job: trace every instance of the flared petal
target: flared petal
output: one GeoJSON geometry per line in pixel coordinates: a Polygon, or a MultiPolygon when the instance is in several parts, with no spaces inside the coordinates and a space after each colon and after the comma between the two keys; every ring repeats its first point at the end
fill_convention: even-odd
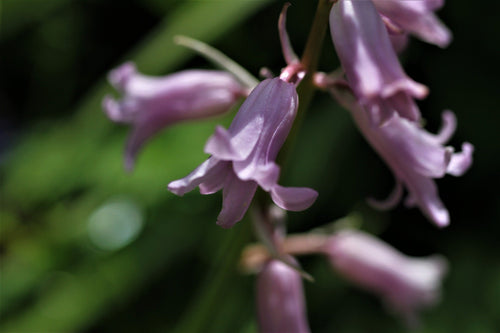
{"type": "Polygon", "coordinates": [[[449,165],[448,163],[447,173],[456,176],[461,176],[469,169],[472,164],[473,159],[472,155],[474,151],[474,146],[468,142],[462,144],[462,152],[453,154],[451,158],[449,165]]]}
{"type": "Polygon", "coordinates": [[[284,187],[279,185],[275,185],[271,190],[271,195],[272,199],[276,205],[286,210],[293,211],[300,211],[304,210],[308,208],[313,204],[317,197],[318,193],[310,188],[300,187],[284,187]]]}
{"type": "Polygon", "coordinates": [[[226,129],[221,126],[217,126],[214,133],[207,141],[204,151],[218,159],[228,161],[238,161],[244,159],[242,155],[233,145],[231,141],[231,135],[226,129]]]}
{"type": "Polygon", "coordinates": [[[181,196],[197,187],[197,186],[211,177],[213,172],[220,177],[221,168],[228,167],[227,162],[222,162],[217,160],[213,158],[209,158],[192,172],[187,176],[181,179],[171,182],[168,186],[168,190],[177,195],[181,196]]]}
{"type": "Polygon", "coordinates": [[[132,101],[123,101],[119,102],[110,96],[105,96],[102,103],[102,107],[109,119],[115,122],[120,123],[132,123],[135,119],[134,115],[137,109],[137,104],[132,101]]]}
{"type": "Polygon", "coordinates": [[[245,214],[252,200],[258,185],[252,181],[243,181],[239,179],[235,175],[230,173],[227,177],[223,189],[223,200],[222,209],[217,219],[217,224],[224,228],[231,228],[233,225],[241,220],[245,214]]]}
{"type": "Polygon", "coordinates": [[[409,193],[407,203],[412,203],[418,206],[425,215],[439,227],[445,227],[449,225],[450,220],[449,213],[439,197],[437,187],[434,181],[430,178],[414,173],[407,175],[404,181],[409,193]]]}
{"type": "Polygon", "coordinates": [[[204,179],[202,183],[199,184],[200,193],[204,195],[212,194],[222,189],[225,183],[227,178],[231,173],[231,168],[230,163],[220,162],[213,167],[204,179]]]}
{"type": "Polygon", "coordinates": [[[269,162],[265,164],[250,163],[238,162],[234,162],[233,167],[234,171],[240,179],[245,180],[252,180],[258,183],[265,191],[269,191],[272,187],[276,185],[279,178],[280,170],[279,166],[273,162],[269,162]]]}
{"type": "Polygon", "coordinates": [[[122,92],[124,92],[128,83],[131,79],[137,75],[137,70],[135,64],[132,62],[126,62],[110,72],[108,76],[108,81],[112,84],[114,88],[122,92]]]}

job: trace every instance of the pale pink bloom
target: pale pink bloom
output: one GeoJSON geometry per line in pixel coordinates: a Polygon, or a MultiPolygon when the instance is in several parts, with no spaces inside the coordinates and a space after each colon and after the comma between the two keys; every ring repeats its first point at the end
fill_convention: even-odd
{"type": "Polygon", "coordinates": [[[131,124],[133,128],[128,140],[125,152],[125,165],[128,170],[132,169],[137,154],[146,141],[161,130],[170,125],[184,121],[211,117],[229,111],[241,97],[246,96],[246,89],[230,74],[222,71],[204,70],[188,70],[161,77],[152,77],[138,73],[134,64],[129,62],[110,72],[109,81],[115,88],[124,94],[123,98],[118,101],[107,95],[103,101],[103,108],[110,119],[116,122],[131,124]]]}
{"type": "Polygon", "coordinates": [[[258,275],[257,280],[257,305],[258,325],[260,333],[306,333],[310,331],[307,319],[304,295],[301,276],[297,271],[278,260],[270,260],[258,275]]]}
{"type": "Polygon", "coordinates": [[[414,258],[406,256],[382,241],[366,233],[355,230],[344,230],[331,236],[325,244],[323,250],[330,260],[332,265],[338,273],[360,287],[376,294],[382,299],[391,310],[403,316],[411,323],[415,323],[417,311],[422,308],[434,305],[439,299],[441,281],[447,269],[447,265],[445,259],[439,256],[433,256],[425,258],[414,258]]]}
{"type": "Polygon", "coordinates": [[[170,191],[180,196],[199,186],[201,194],[211,194],[223,189],[223,207],[216,223],[225,228],[229,228],[242,219],[250,204],[258,186],[270,193],[275,204],[286,210],[299,211],[307,208],[316,200],[317,192],[309,188],[295,187],[284,187],[277,184],[281,168],[274,162],[278,153],[286,139],[296,116],[298,104],[298,98],[294,84],[286,82],[279,78],[264,80],[254,89],[241,107],[228,130],[218,126],[213,134],[208,140],[205,147],[205,152],[213,155],[183,179],[171,182],[168,187],[170,191]]]}
{"type": "Polygon", "coordinates": [[[413,98],[424,98],[428,93],[427,87],[412,80],[405,73],[399,62],[387,30],[380,15],[371,1],[340,0],[333,7],[330,14],[330,29],[334,45],[350,86],[359,101],[366,109],[375,124],[381,124],[388,119],[395,113],[414,122],[420,119],[420,112],[413,98]]]}

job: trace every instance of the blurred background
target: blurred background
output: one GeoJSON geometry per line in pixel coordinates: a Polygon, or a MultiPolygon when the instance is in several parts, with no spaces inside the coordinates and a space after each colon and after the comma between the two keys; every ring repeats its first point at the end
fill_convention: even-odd
{"type": "MultiPolygon", "coordinates": [[[[116,94],[106,82],[107,71],[130,59],[146,74],[162,75],[185,68],[212,68],[206,61],[172,42],[173,35],[182,34],[213,44],[256,75],[263,65],[278,73],[283,65],[276,26],[283,1],[77,0],[2,0],[0,31],[0,262],[0,332],[255,332],[254,276],[242,274],[237,266],[242,246],[255,240],[247,218],[228,231],[214,225],[221,203],[221,195],[202,196],[195,191],[180,199],[165,189],[170,181],[184,176],[206,158],[201,148],[217,123],[229,124],[231,117],[175,126],[155,137],[140,155],[134,173],[128,174],[123,170],[122,155],[128,128],[108,122],[100,106],[104,94],[116,94]]],[[[288,165],[283,168],[281,184],[313,187],[321,193],[317,203],[308,211],[289,214],[289,232],[303,232],[354,213],[361,226],[409,255],[420,256],[441,253],[449,259],[450,271],[444,282],[441,304],[422,313],[422,325],[416,332],[452,332],[489,333],[500,332],[499,196],[500,142],[498,138],[499,67],[498,22],[499,2],[488,3],[488,8],[466,1],[450,1],[439,14],[454,33],[454,42],[445,50],[413,40],[401,58],[410,77],[429,86],[432,94],[419,105],[431,131],[438,130],[442,109],[451,108],[458,117],[458,130],[451,143],[456,149],[466,140],[476,146],[474,167],[462,178],[447,177],[437,181],[441,197],[451,212],[451,226],[439,231],[417,210],[400,207],[384,214],[368,207],[364,200],[367,196],[384,197],[393,187],[393,176],[356,130],[347,112],[335,105],[328,95],[318,92],[302,128],[288,165]]],[[[332,271],[323,257],[301,258],[302,266],[317,279],[314,283],[305,282],[309,321],[313,332],[407,332],[401,320],[388,313],[376,297],[357,289],[332,271]]],[[[315,1],[293,1],[288,13],[288,29],[297,53],[302,51],[315,10],[315,1]]],[[[327,72],[339,66],[328,36],[319,67],[327,72]]]]}

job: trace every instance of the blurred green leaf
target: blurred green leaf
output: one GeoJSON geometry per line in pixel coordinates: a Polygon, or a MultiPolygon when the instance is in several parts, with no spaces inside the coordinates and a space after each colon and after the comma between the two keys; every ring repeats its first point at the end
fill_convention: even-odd
{"type": "Polygon", "coordinates": [[[10,37],[26,26],[35,22],[39,21],[46,16],[61,7],[69,3],[74,0],[3,0],[0,4],[3,10],[1,13],[1,24],[0,28],[1,34],[1,40],[10,37]]]}
{"type": "MultiPolygon", "coordinates": [[[[101,184],[107,174],[96,174],[91,170],[107,171],[115,175],[121,171],[121,162],[107,156],[117,156],[123,149],[123,136],[113,140],[109,140],[117,127],[106,118],[101,110],[102,97],[111,92],[109,87],[101,81],[77,108],[75,117],[63,123],[41,126],[23,141],[13,154],[6,168],[7,178],[4,185],[4,192],[9,202],[15,202],[20,208],[33,206],[37,202],[46,202],[57,198],[72,189],[101,184]],[[48,198],[46,188],[51,188],[48,198]]],[[[187,49],[173,44],[173,36],[181,33],[209,42],[219,37],[265,4],[264,1],[193,1],[185,2],[172,14],[126,58],[135,61],[140,69],[152,74],[157,74],[163,71],[170,71],[192,55],[187,49]]],[[[204,123],[184,128],[171,136],[181,145],[168,144],[165,153],[158,154],[157,166],[162,165],[173,169],[186,170],[186,163],[192,162],[193,156],[200,157],[199,149],[189,149],[188,144],[201,145],[213,126],[204,123]]],[[[160,177],[149,169],[147,173],[159,182],[166,177],[160,177]]],[[[148,175],[140,172],[140,162],[135,180],[148,175]]],[[[138,180],[137,185],[144,184],[138,180]]]]}
{"type": "MultiPolygon", "coordinates": [[[[121,164],[126,131],[106,119],[100,107],[103,96],[112,91],[101,81],[83,101],[72,118],[62,122],[41,125],[34,129],[13,152],[5,168],[5,179],[2,188],[6,211],[2,216],[16,216],[16,212],[24,212],[23,223],[40,226],[27,232],[14,232],[6,243],[9,250],[2,266],[2,311],[7,311],[8,318],[1,330],[30,332],[34,330],[67,331],[78,330],[92,321],[119,299],[128,297],[181,251],[193,245],[193,236],[186,223],[199,223],[195,217],[190,222],[186,214],[176,215],[174,207],[169,214],[170,221],[160,233],[141,237],[130,247],[115,255],[101,259],[98,253],[82,253],[81,244],[86,238],[85,229],[88,217],[97,206],[114,194],[127,194],[146,207],[152,207],[160,202],[167,202],[173,196],[166,191],[168,181],[187,173],[205,158],[201,147],[215,126],[215,121],[175,127],[153,141],[141,156],[134,175],[126,175],[121,164]],[[46,290],[40,287],[52,272],[65,272],[56,276],[57,283],[46,290]],[[28,302],[32,302],[25,312],[15,312],[16,307],[28,302]],[[171,243],[164,240],[172,237],[176,240],[171,243]],[[148,260],[153,253],[155,260],[148,260]]],[[[191,1],[183,3],[149,36],[124,59],[135,61],[140,69],[153,75],[172,70],[191,56],[189,50],[173,45],[173,36],[182,33],[209,42],[218,38],[245,19],[268,1],[191,1]]],[[[10,230],[12,223],[18,224],[18,231],[23,229],[15,218],[6,228],[10,230]]]]}

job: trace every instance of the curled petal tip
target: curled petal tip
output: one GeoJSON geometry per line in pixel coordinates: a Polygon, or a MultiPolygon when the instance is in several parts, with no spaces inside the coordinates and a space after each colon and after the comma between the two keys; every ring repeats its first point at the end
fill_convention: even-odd
{"type": "Polygon", "coordinates": [[[122,116],[118,102],[110,96],[108,95],[109,96],[105,96],[102,102],[102,106],[103,110],[106,114],[110,120],[117,122],[121,121],[122,116]]]}
{"type": "Polygon", "coordinates": [[[292,4],[288,2],[284,4],[284,5],[279,17],[278,26],[280,40],[282,48],[283,55],[288,66],[289,65],[299,63],[299,58],[295,53],[291,44],[288,34],[286,30],[286,16],[288,7],[292,4]]]}
{"type": "Polygon", "coordinates": [[[384,200],[378,200],[374,198],[367,198],[367,201],[369,205],[377,209],[382,210],[388,210],[393,208],[400,202],[403,195],[403,187],[402,183],[398,180],[393,190],[389,196],[384,200]]]}
{"type": "Polygon", "coordinates": [[[440,228],[443,228],[448,226],[450,222],[450,219],[448,210],[443,206],[440,206],[434,205],[430,207],[428,207],[431,220],[440,228]]]}
{"type": "Polygon", "coordinates": [[[472,155],[474,151],[474,146],[468,142],[462,143],[462,152],[453,154],[448,165],[447,172],[448,173],[454,176],[460,176],[464,174],[468,170],[472,164],[473,160],[472,155]]]}
{"type": "Polygon", "coordinates": [[[453,112],[449,110],[445,110],[442,114],[442,123],[441,128],[436,136],[437,141],[442,144],[447,143],[445,142],[449,141],[456,129],[457,123],[456,117],[454,113],[453,112]]]}
{"type": "Polygon", "coordinates": [[[125,90],[126,85],[129,79],[137,72],[135,64],[132,62],[126,62],[117,68],[113,70],[109,73],[108,78],[109,82],[117,89],[121,90],[125,90]]]}

